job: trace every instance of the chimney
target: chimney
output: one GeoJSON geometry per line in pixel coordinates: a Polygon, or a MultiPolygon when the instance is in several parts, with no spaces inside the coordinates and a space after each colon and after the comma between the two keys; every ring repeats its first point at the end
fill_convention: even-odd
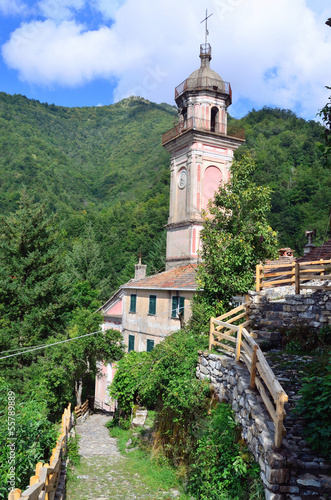
{"type": "Polygon", "coordinates": [[[279,258],[289,258],[293,259],[293,256],[294,250],[288,247],[284,247],[286,248],[281,248],[277,250],[278,252],[279,258]]]}
{"type": "Polygon", "coordinates": [[[316,229],[312,230],[314,231],[310,231],[306,230],[305,232],[305,236],[308,240],[308,242],[305,246],[303,251],[304,255],[304,256],[310,253],[315,247],[315,246],[312,242],[313,236],[316,237],[316,229]]]}
{"type": "Polygon", "coordinates": [[[133,279],[137,280],[142,279],[146,277],[146,270],[147,266],[141,264],[141,257],[139,257],[139,263],[135,265],[135,278],[133,279]]]}

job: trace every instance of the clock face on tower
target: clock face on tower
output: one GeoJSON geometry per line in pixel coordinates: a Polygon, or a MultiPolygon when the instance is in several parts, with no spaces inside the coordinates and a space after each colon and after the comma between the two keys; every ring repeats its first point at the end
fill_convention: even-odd
{"type": "Polygon", "coordinates": [[[179,189],[184,189],[187,183],[187,171],[184,169],[180,171],[178,177],[178,185],[179,189]]]}

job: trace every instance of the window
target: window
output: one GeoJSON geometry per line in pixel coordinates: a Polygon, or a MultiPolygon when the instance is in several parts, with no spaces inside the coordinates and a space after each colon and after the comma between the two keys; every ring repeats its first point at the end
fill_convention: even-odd
{"type": "Polygon", "coordinates": [[[151,352],[154,348],[154,340],[147,339],[147,352],[151,352]]]}
{"type": "Polygon", "coordinates": [[[134,335],[129,335],[128,342],[128,352],[134,351],[134,347],[135,337],[134,335]]]}
{"type": "Polygon", "coordinates": [[[136,303],[137,295],[135,294],[131,294],[130,297],[130,307],[129,312],[134,313],[136,313],[136,303]]]}
{"type": "Polygon", "coordinates": [[[180,296],[173,296],[172,299],[172,304],[171,317],[173,318],[177,318],[179,317],[179,313],[183,313],[184,315],[184,304],[185,298],[180,296]]]}
{"type": "Polygon", "coordinates": [[[211,112],[211,131],[214,132],[218,132],[218,113],[219,111],[217,107],[212,107],[211,112]]]}
{"type": "Polygon", "coordinates": [[[155,295],[150,295],[149,298],[149,314],[154,315],[156,314],[156,302],[157,296],[155,295]]]}

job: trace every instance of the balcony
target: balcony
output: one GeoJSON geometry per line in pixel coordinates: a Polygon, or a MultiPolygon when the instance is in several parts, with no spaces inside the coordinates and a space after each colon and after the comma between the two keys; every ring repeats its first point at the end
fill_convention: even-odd
{"type": "Polygon", "coordinates": [[[219,79],[214,79],[207,76],[207,77],[188,78],[180,84],[175,88],[175,100],[185,92],[187,91],[200,90],[207,90],[216,91],[229,96],[230,104],[232,103],[232,91],[230,83],[222,81],[219,79]]]}
{"type": "Polygon", "coordinates": [[[245,138],[245,133],[244,129],[239,129],[235,124],[229,124],[227,127],[227,134],[225,131],[225,123],[216,123],[211,125],[211,121],[204,120],[197,118],[192,117],[180,123],[173,128],[169,130],[162,135],[162,145],[166,144],[166,143],[175,138],[176,138],[190,130],[195,130],[199,131],[208,132],[219,136],[228,137],[232,137],[237,139],[244,140],[245,138]]]}

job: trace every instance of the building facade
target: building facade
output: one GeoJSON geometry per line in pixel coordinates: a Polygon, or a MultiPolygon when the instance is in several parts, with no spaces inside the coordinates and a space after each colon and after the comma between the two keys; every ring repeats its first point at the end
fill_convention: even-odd
{"type": "Polygon", "coordinates": [[[163,340],[172,332],[180,329],[182,324],[191,317],[191,301],[197,289],[196,276],[196,264],[174,268],[155,275],[133,280],[123,286],[123,305],[122,330],[124,341],[129,350],[144,351],[150,351],[157,344],[163,340]]]}

